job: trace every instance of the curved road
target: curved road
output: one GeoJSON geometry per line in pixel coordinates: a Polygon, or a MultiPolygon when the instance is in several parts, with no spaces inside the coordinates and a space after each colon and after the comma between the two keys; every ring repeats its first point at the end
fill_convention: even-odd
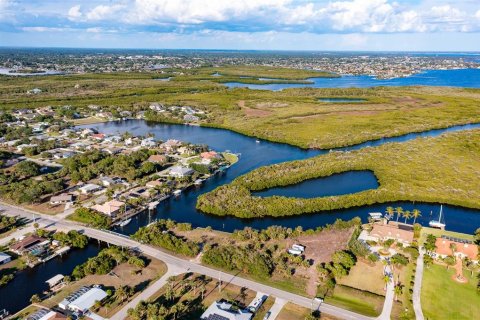
{"type": "MultiPolygon", "coordinates": [[[[309,309],[312,307],[312,299],[285,291],[228,273],[204,266],[196,262],[183,259],[163,251],[158,248],[143,244],[133,240],[127,236],[108,231],[95,229],[78,225],[74,222],[66,221],[62,217],[50,216],[43,214],[35,213],[37,218],[36,222],[46,227],[51,227],[55,226],[61,229],[83,231],[85,235],[91,238],[118,246],[128,247],[163,261],[168,267],[168,273],[176,273],[193,272],[205,275],[215,279],[219,279],[224,283],[231,283],[238,286],[245,287],[255,291],[259,291],[283,300],[288,301],[309,309]]],[[[314,306],[322,312],[342,319],[361,320],[371,320],[375,318],[365,316],[324,303],[318,304],[314,306]]],[[[26,209],[10,205],[0,204],[0,208],[8,208],[5,213],[13,215],[18,215],[27,218],[31,218],[33,212],[26,209]]],[[[140,296],[144,299],[148,298],[147,295],[151,290],[140,296]]],[[[114,317],[116,320],[122,318],[123,313],[114,317]]],[[[382,311],[382,316],[378,319],[387,319],[382,311]]],[[[128,308],[123,308],[120,312],[126,312],[128,308]]]]}

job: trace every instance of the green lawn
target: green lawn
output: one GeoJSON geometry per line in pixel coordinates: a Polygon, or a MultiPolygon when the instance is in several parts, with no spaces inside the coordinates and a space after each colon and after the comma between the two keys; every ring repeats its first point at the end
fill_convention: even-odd
{"type": "Polygon", "coordinates": [[[444,319],[448,320],[452,319],[459,320],[463,319],[467,320],[476,319],[480,316],[480,295],[476,291],[476,278],[471,278],[470,274],[464,273],[469,281],[467,284],[461,284],[456,282],[451,278],[454,273],[454,269],[447,270],[444,266],[434,265],[424,271],[421,297],[423,312],[426,319],[439,320],[444,319]]]}
{"type": "Polygon", "coordinates": [[[336,306],[342,308],[361,314],[368,316],[376,317],[381,313],[383,306],[384,301],[384,297],[367,292],[340,285],[336,285],[333,296],[326,297],[325,302],[336,306]]]}

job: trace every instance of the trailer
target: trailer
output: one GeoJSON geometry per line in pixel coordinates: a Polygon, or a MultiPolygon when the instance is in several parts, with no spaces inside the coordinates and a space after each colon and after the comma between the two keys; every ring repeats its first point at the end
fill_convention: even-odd
{"type": "Polygon", "coordinates": [[[303,252],[297,249],[288,249],[288,253],[294,255],[301,255],[303,252]]]}
{"type": "Polygon", "coordinates": [[[268,297],[269,296],[265,294],[260,292],[257,292],[257,294],[255,298],[249,305],[247,308],[250,312],[255,313],[258,311],[268,297]]]}
{"type": "Polygon", "coordinates": [[[298,250],[302,252],[306,251],[305,250],[305,246],[298,244],[293,244],[292,247],[292,249],[298,250]]]}

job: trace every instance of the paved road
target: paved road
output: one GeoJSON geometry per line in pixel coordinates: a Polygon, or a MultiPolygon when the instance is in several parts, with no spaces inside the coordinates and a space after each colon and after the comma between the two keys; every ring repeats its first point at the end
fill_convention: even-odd
{"type": "MultiPolygon", "coordinates": [[[[198,273],[220,280],[225,283],[229,283],[256,291],[260,291],[284,300],[291,302],[309,309],[312,308],[312,299],[288,292],[234,275],[213,269],[199,264],[193,260],[189,261],[175,256],[154,247],[137,242],[126,236],[111,232],[81,226],[73,222],[62,220],[62,218],[37,213],[38,220],[36,221],[42,226],[54,226],[68,230],[76,230],[83,231],[85,235],[95,239],[115,245],[132,248],[134,248],[148,255],[163,261],[167,266],[169,270],[198,273]]],[[[372,318],[342,309],[322,302],[321,306],[314,305],[313,308],[319,308],[320,312],[334,316],[342,319],[363,320],[372,320],[372,318]]],[[[25,217],[31,217],[31,211],[21,208],[8,205],[9,209],[4,213],[18,215],[25,217]]]]}
{"type": "Polygon", "coordinates": [[[421,290],[423,277],[424,265],[423,261],[424,253],[421,247],[419,251],[420,253],[417,259],[417,263],[413,291],[413,297],[412,295],[413,302],[413,306],[417,320],[424,320],[424,317],[421,305],[421,290]]]}

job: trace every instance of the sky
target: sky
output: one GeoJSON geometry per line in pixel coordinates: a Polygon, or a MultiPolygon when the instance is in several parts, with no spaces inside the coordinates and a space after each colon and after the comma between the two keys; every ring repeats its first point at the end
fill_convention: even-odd
{"type": "Polygon", "coordinates": [[[45,47],[127,48],[192,49],[277,50],[428,51],[480,51],[480,0],[259,0],[28,0],[0,0],[0,46],[45,47]]]}

